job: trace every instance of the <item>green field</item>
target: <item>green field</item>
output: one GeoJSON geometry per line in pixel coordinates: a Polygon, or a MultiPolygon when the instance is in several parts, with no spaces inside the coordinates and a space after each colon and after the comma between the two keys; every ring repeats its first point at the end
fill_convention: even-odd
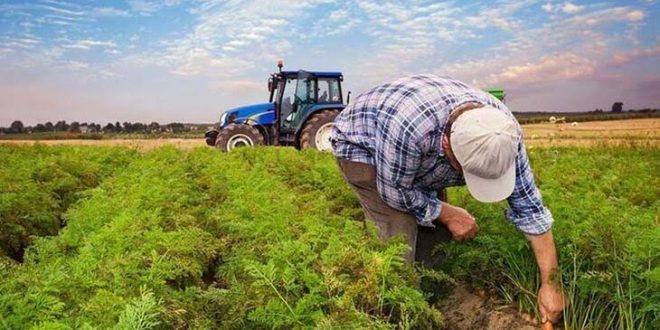
{"type": "MultiPolygon", "coordinates": [[[[168,147],[142,153],[127,148],[107,147],[35,146],[0,146],[3,163],[0,174],[0,329],[186,329],[281,329],[304,328],[341,329],[426,329],[442,327],[442,311],[427,302],[431,296],[443,298],[456,282],[481,287],[525,311],[534,313],[535,294],[538,283],[535,264],[525,239],[503,217],[504,204],[487,205],[474,202],[463,188],[449,189],[450,200],[474,214],[482,230],[474,241],[464,244],[449,243],[440,250],[448,256],[441,270],[416,269],[403,263],[399,255],[406,247],[399,242],[380,243],[372,226],[365,227],[357,200],[344,182],[331,155],[288,148],[259,148],[224,154],[207,147],[186,151],[168,147]]],[[[529,155],[545,200],[555,217],[554,233],[560,253],[561,279],[572,304],[563,317],[566,329],[637,329],[660,328],[660,231],[658,215],[660,206],[660,151],[656,148],[566,148],[534,148],[529,155]]]]}

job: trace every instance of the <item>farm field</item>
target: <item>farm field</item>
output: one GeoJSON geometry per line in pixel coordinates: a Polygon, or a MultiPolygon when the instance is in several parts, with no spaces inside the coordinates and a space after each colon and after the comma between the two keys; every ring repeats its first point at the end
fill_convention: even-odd
{"type": "MultiPolygon", "coordinates": [[[[647,145],[660,147],[660,118],[645,118],[638,119],[581,122],[574,126],[569,123],[559,123],[555,124],[547,123],[522,125],[527,145],[533,147],[538,146],[542,147],[553,146],[573,146],[590,147],[600,145],[622,146],[631,145],[647,145]]],[[[167,145],[172,145],[185,149],[190,149],[204,145],[203,138],[201,134],[198,139],[185,138],[170,138],[160,139],[156,138],[144,139],[113,139],[91,140],[84,139],[40,140],[0,140],[0,144],[31,144],[38,143],[46,145],[57,145],[126,146],[144,150],[148,150],[167,145]]]]}
{"type": "MultiPolygon", "coordinates": [[[[416,329],[461,328],[449,316],[456,286],[483,292],[519,311],[535,315],[536,267],[526,241],[503,217],[504,204],[487,205],[474,202],[464,188],[449,189],[450,201],[471,211],[482,229],[476,239],[466,244],[449,243],[441,248],[446,260],[440,270],[416,269],[403,263],[399,255],[405,247],[400,242],[380,243],[372,226],[365,226],[358,202],[342,178],[331,155],[288,148],[254,148],[226,154],[209,148],[145,147],[143,153],[127,146],[35,145],[0,145],[3,162],[0,178],[0,329],[86,329],[97,328],[139,329],[187,328],[212,329],[313,328],[416,329]]],[[[660,327],[660,225],[658,216],[660,209],[660,151],[655,144],[619,146],[603,145],[589,147],[535,147],[528,150],[539,186],[556,220],[554,227],[562,269],[561,280],[572,304],[562,319],[564,329],[647,329],[660,327]]]]}

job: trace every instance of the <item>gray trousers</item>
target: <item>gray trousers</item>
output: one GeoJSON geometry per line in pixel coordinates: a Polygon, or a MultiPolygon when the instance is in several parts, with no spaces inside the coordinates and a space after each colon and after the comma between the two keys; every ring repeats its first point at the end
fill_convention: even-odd
{"type": "MultiPolygon", "coordinates": [[[[393,208],[386,204],[381,198],[377,190],[376,175],[376,168],[370,165],[337,158],[338,164],[345,179],[356,193],[367,219],[373,222],[379,230],[380,238],[386,240],[398,234],[403,234],[411,250],[404,256],[407,261],[412,263],[414,261],[421,262],[428,267],[435,267],[441,260],[443,255],[434,248],[439,244],[451,240],[451,235],[444,225],[436,223],[436,228],[418,226],[413,215],[393,208]]],[[[446,196],[444,190],[438,194],[442,201],[446,201],[446,196]]]]}

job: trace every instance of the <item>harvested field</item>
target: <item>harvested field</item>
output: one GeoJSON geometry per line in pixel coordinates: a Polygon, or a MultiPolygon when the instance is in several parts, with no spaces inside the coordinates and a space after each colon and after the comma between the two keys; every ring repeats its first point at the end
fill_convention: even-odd
{"type": "Polygon", "coordinates": [[[660,119],[656,118],[648,119],[637,119],[610,121],[604,121],[586,122],[574,124],[570,123],[559,123],[555,124],[549,123],[523,125],[527,146],[573,146],[590,147],[602,145],[619,146],[656,146],[660,145],[660,119]]]}
{"type": "MultiPolygon", "coordinates": [[[[523,128],[527,146],[534,147],[561,147],[572,146],[583,147],[606,146],[618,146],[655,147],[660,146],[660,118],[616,120],[606,121],[582,122],[574,126],[570,123],[560,123],[556,124],[548,123],[523,125],[523,128]]],[[[73,140],[0,140],[0,143],[7,143],[30,144],[38,143],[46,145],[82,145],[105,146],[127,146],[142,150],[149,150],[167,145],[173,145],[179,148],[186,150],[205,145],[202,136],[198,139],[171,138],[161,139],[124,139],[90,140],[77,139],[73,140]]]]}

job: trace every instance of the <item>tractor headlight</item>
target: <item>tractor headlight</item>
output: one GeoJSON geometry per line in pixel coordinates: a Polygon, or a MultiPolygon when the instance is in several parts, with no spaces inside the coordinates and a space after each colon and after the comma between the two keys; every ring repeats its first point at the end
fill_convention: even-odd
{"type": "Polygon", "coordinates": [[[221,126],[225,124],[226,122],[227,117],[228,113],[226,112],[222,114],[220,119],[219,123],[221,126]]]}

